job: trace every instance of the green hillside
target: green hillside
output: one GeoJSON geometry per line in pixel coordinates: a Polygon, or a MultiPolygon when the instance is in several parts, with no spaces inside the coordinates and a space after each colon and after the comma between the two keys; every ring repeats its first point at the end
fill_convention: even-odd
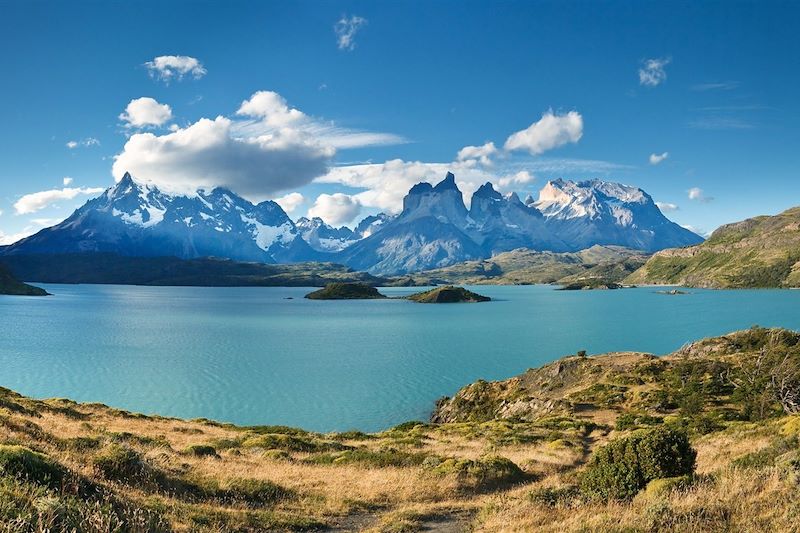
{"type": "Polygon", "coordinates": [[[671,284],[696,287],[725,288],[800,287],[800,207],[796,207],[774,216],[762,216],[723,226],[716,230],[707,241],[699,245],[685,248],[665,250],[657,253],[642,267],[626,279],[625,283],[640,284],[671,284]]]}

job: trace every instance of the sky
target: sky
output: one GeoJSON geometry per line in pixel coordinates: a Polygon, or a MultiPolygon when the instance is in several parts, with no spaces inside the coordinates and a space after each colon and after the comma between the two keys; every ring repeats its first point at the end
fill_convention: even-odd
{"type": "Polygon", "coordinates": [[[438,182],[451,169],[466,198],[482,183],[491,180],[500,191],[535,196],[549,179],[606,179],[640,187],[653,196],[667,217],[704,235],[724,223],[762,214],[774,214],[800,203],[799,162],[800,2],[616,2],[481,2],[469,1],[403,2],[53,2],[0,0],[0,111],[0,244],[6,244],[61,220],[125,174],[177,194],[222,185],[255,202],[274,198],[293,218],[308,215],[351,226],[368,214],[401,210],[403,194],[417,181],[438,182]]]}

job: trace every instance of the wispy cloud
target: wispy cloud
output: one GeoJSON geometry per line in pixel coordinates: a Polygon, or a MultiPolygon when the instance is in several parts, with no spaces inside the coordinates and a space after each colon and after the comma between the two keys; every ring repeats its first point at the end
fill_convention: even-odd
{"type": "Polygon", "coordinates": [[[354,50],[356,46],[355,37],[360,28],[367,24],[367,19],[354,15],[349,17],[344,16],[334,25],[334,30],[337,37],[337,44],[339,49],[350,51],[354,50]]]}
{"type": "Polygon", "coordinates": [[[651,87],[655,87],[666,81],[667,77],[665,67],[671,62],[671,58],[667,57],[663,58],[657,58],[647,59],[642,62],[642,65],[638,72],[640,85],[651,87]]]}
{"type": "Polygon", "coordinates": [[[695,129],[710,130],[741,130],[754,128],[753,124],[741,118],[728,116],[709,116],[692,120],[688,122],[688,126],[695,129]]]}
{"type": "Polygon", "coordinates": [[[71,140],[66,143],[66,147],[70,149],[74,149],[80,147],[86,147],[99,146],[101,142],[97,139],[92,137],[88,137],[81,140],[71,140]]]}
{"type": "Polygon", "coordinates": [[[85,187],[73,188],[65,187],[62,189],[55,189],[36,192],[24,195],[13,205],[17,214],[26,214],[33,213],[60,201],[72,199],[80,195],[86,195],[97,194],[103,192],[104,188],[93,188],[85,187]]]}
{"type": "Polygon", "coordinates": [[[714,82],[697,84],[690,87],[692,91],[700,92],[713,91],[725,91],[734,89],[739,87],[740,83],[737,81],[727,81],[723,82],[714,82]]]}

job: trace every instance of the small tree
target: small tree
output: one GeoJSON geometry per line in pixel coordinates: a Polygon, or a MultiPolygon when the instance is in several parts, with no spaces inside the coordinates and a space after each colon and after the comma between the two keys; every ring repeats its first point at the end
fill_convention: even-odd
{"type": "Polygon", "coordinates": [[[695,466],[696,451],[692,448],[685,433],[665,426],[661,426],[656,428],[636,431],[628,436],[614,440],[598,450],[593,455],[581,480],[581,490],[591,498],[602,500],[623,500],[632,498],[651,481],[655,479],[675,477],[692,474],[695,466]]]}

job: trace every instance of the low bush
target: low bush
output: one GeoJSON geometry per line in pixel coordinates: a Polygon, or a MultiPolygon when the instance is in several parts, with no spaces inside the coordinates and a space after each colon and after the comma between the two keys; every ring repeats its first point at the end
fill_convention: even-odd
{"type": "Polygon", "coordinates": [[[292,452],[306,452],[310,453],[319,452],[344,450],[350,448],[340,443],[320,440],[312,438],[287,434],[264,434],[250,437],[242,442],[242,446],[246,448],[262,448],[266,450],[273,449],[277,449],[292,452]]]}
{"type": "Polygon", "coordinates": [[[228,481],[224,487],[219,493],[222,499],[229,501],[238,501],[250,504],[266,504],[273,503],[290,497],[294,494],[289,490],[273,482],[266,480],[236,478],[228,481]]]}
{"type": "Polygon", "coordinates": [[[359,464],[372,467],[384,467],[393,466],[397,467],[416,466],[421,465],[430,455],[419,452],[409,452],[392,448],[387,448],[379,450],[370,450],[366,448],[357,448],[359,449],[347,450],[337,453],[327,453],[315,455],[308,458],[306,461],[314,464],[359,464]]]}
{"type": "Polygon", "coordinates": [[[477,460],[463,459],[448,459],[432,468],[435,473],[443,475],[455,475],[462,488],[480,491],[489,490],[516,483],[524,479],[525,474],[515,463],[508,459],[500,456],[486,456],[477,460]]]}
{"type": "Polygon", "coordinates": [[[691,446],[685,433],[664,426],[637,431],[626,437],[617,439],[597,450],[590,460],[581,480],[581,489],[584,494],[593,499],[606,500],[623,500],[632,498],[653,479],[676,477],[693,473],[695,464],[696,452],[691,446]]]}
{"type": "Polygon", "coordinates": [[[45,455],[34,451],[24,446],[12,445],[0,445],[0,473],[44,486],[59,487],[66,474],[66,469],[45,455]]]}
{"type": "Polygon", "coordinates": [[[107,479],[123,482],[128,482],[140,480],[147,476],[148,468],[141,455],[136,451],[130,448],[116,444],[111,444],[102,450],[94,457],[93,462],[96,469],[107,479]]]}
{"type": "Polygon", "coordinates": [[[573,486],[566,486],[557,488],[549,487],[541,487],[533,490],[527,495],[531,502],[549,507],[554,507],[561,504],[565,504],[570,502],[580,495],[577,487],[573,486]]]}
{"type": "Polygon", "coordinates": [[[184,451],[187,455],[191,455],[197,457],[219,457],[214,447],[209,445],[201,445],[191,445],[187,447],[184,451]]]}

